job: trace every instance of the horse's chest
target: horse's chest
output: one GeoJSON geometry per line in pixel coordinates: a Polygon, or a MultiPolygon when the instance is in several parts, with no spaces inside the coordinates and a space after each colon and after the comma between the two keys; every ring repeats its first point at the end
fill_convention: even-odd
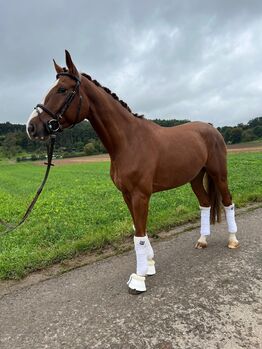
{"type": "Polygon", "coordinates": [[[121,191],[123,191],[123,182],[122,177],[119,170],[118,169],[115,165],[111,163],[110,174],[112,180],[116,187],[121,191]]]}

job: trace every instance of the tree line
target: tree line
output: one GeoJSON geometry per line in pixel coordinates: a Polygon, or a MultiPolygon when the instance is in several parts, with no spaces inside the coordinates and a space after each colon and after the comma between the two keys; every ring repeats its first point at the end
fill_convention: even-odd
{"type": "Polygon", "coordinates": [[[252,119],[246,124],[241,123],[236,126],[233,127],[229,126],[220,127],[218,128],[219,132],[223,135],[226,144],[235,144],[243,142],[248,142],[256,140],[262,138],[262,117],[257,117],[253,119],[252,119]]]}
{"type": "MultiPolygon", "coordinates": [[[[41,159],[45,157],[46,147],[43,142],[31,141],[26,134],[26,126],[19,124],[13,124],[9,122],[4,123],[0,123],[0,157],[12,158],[17,157],[17,161],[41,159]]],[[[107,152],[89,122],[82,122],[74,127],[66,130],[62,133],[58,135],[56,145],[56,157],[66,157],[88,155],[98,154],[107,152]]],[[[236,126],[229,126],[219,127],[218,130],[223,136],[227,144],[232,144],[251,141],[262,138],[262,117],[258,117],[251,120],[246,124],[239,124],[236,126]]],[[[156,119],[153,122],[165,127],[170,127],[186,123],[191,121],[185,119],[183,120],[172,119],[168,120],[156,119]]]]}

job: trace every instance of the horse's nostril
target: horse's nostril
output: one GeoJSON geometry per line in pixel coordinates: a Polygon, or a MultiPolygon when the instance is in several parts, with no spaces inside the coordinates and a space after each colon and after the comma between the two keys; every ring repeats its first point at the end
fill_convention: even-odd
{"type": "Polygon", "coordinates": [[[30,123],[28,126],[28,132],[32,137],[35,133],[36,129],[33,123],[30,123]]]}

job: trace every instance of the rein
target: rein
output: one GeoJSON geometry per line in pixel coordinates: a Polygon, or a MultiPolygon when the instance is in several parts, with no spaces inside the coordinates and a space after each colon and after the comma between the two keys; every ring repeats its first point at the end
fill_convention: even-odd
{"type": "MultiPolygon", "coordinates": [[[[79,91],[79,89],[81,82],[79,78],[67,72],[62,72],[57,75],[57,79],[61,76],[66,76],[74,80],[76,83],[73,90],[66,96],[65,100],[62,105],[57,112],[52,112],[49,108],[42,104],[37,104],[35,108],[40,118],[40,113],[38,108],[40,108],[49,115],[53,118],[47,122],[46,126],[47,130],[50,135],[50,144],[48,144],[47,149],[48,162],[44,164],[47,165],[46,172],[41,184],[36,193],[33,199],[25,213],[20,222],[14,225],[9,224],[0,219],[0,225],[5,226],[6,230],[1,233],[0,231],[0,236],[10,233],[23,224],[30,214],[34,207],[46,183],[49,173],[51,166],[55,166],[52,163],[53,152],[57,133],[62,131],[62,127],[59,121],[62,119],[63,115],[71,104],[79,91]]],[[[82,97],[80,94],[78,104],[77,113],[76,117],[75,122],[72,127],[78,122],[82,104],[82,97]]]]}
{"type": "Polygon", "coordinates": [[[23,224],[30,214],[34,207],[47,181],[51,166],[55,166],[52,163],[53,152],[55,143],[56,137],[55,135],[51,135],[50,138],[50,142],[47,146],[47,150],[48,162],[44,164],[47,165],[46,172],[41,184],[36,193],[34,197],[26,211],[20,222],[14,225],[10,225],[10,224],[5,222],[0,219],[0,223],[1,225],[6,227],[6,229],[4,232],[0,232],[0,236],[6,235],[7,234],[13,231],[17,228],[23,224]]]}

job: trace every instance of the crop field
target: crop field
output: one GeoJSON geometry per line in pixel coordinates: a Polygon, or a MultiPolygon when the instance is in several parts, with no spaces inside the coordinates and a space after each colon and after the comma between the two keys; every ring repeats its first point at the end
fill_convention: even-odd
{"type": "MultiPolygon", "coordinates": [[[[95,163],[69,164],[52,168],[48,182],[33,211],[25,224],[9,235],[0,236],[0,279],[23,277],[30,272],[80,254],[86,251],[97,250],[109,244],[115,246],[120,241],[132,235],[132,222],[127,208],[123,201],[121,193],[115,188],[109,176],[109,162],[104,162],[95,163]]],[[[43,166],[30,163],[22,164],[15,164],[0,162],[1,179],[0,188],[0,219],[16,224],[25,211],[41,181],[45,170],[43,166]]],[[[197,218],[199,214],[198,203],[188,184],[177,189],[155,194],[151,197],[148,225],[149,234],[154,235],[159,231],[197,218]]],[[[229,176],[230,188],[235,202],[238,207],[243,206],[249,202],[262,201],[262,153],[251,153],[229,154],[229,176]]]]}

